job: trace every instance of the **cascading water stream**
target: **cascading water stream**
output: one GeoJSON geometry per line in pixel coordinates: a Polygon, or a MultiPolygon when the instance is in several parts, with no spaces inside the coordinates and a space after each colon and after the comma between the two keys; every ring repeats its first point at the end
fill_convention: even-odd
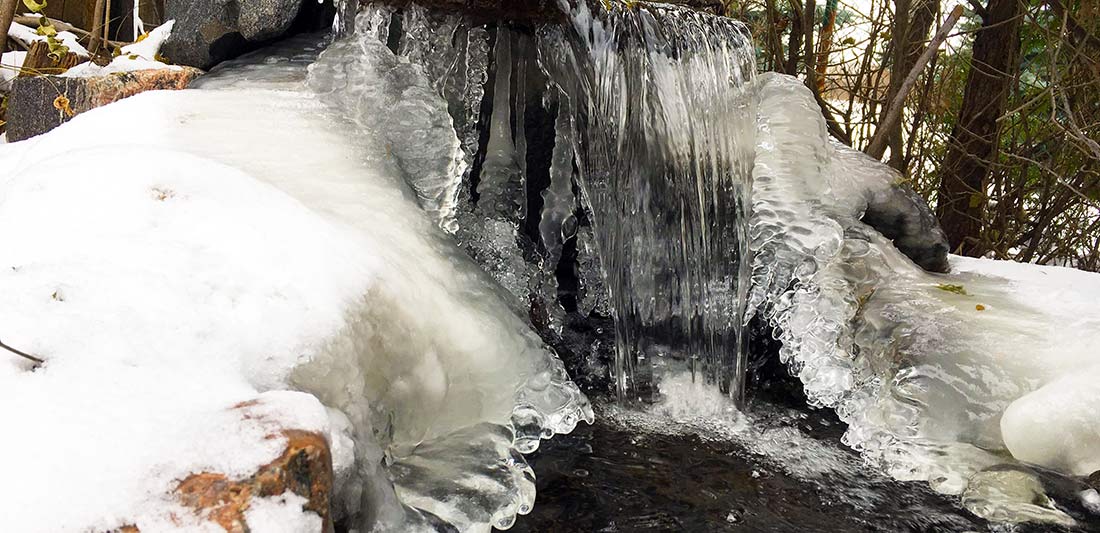
{"type": "Polygon", "coordinates": [[[583,1],[574,6],[561,3],[570,13],[570,26],[545,26],[539,30],[540,60],[569,107],[579,188],[590,214],[605,281],[614,310],[616,346],[614,385],[620,399],[652,399],[662,375],[685,370],[740,401],[744,376],[742,317],[744,309],[748,261],[746,222],[752,163],[754,54],[747,28],[738,22],[677,7],[645,4],[617,6],[597,18],[583,1]]]}

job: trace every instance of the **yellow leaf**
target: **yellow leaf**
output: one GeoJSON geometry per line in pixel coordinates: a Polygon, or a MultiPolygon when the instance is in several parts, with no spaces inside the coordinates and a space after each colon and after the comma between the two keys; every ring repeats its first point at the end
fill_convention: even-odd
{"type": "Polygon", "coordinates": [[[65,113],[69,117],[76,115],[73,111],[70,106],[71,102],[66,96],[60,95],[53,101],[53,105],[56,109],[65,113]]]}
{"type": "Polygon", "coordinates": [[[937,288],[946,292],[950,292],[955,294],[964,295],[969,295],[965,289],[962,285],[952,284],[938,284],[937,288]]]}
{"type": "Polygon", "coordinates": [[[46,0],[37,1],[35,0],[23,0],[23,4],[30,10],[35,13],[39,13],[47,7],[47,4],[46,0]]]}

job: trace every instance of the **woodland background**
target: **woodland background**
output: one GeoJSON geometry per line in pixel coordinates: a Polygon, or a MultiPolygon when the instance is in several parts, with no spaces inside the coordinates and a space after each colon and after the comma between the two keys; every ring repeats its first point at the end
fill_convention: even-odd
{"type": "Polygon", "coordinates": [[[1100,0],[950,0],[826,0],[751,0],[725,3],[726,14],[749,23],[755,35],[760,68],[802,76],[817,96],[833,138],[887,161],[934,207],[955,253],[1100,270],[1100,0]]]}

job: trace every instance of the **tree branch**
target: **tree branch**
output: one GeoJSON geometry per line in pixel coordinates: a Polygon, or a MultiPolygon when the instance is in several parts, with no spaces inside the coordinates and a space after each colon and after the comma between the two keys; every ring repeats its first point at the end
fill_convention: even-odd
{"type": "Polygon", "coordinates": [[[37,364],[36,366],[44,364],[45,360],[31,355],[11,347],[7,345],[0,341],[0,348],[27,359],[37,364]]]}
{"type": "Polygon", "coordinates": [[[939,47],[962,15],[963,10],[961,5],[956,5],[905,79],[879,124],[876,128],[875,133],[865,152],[876,159],[881,159],[888,144],[890,133],[897,125],[900,119],[907,96],[915,84],[920,73],[935,55],[939,47]]]}

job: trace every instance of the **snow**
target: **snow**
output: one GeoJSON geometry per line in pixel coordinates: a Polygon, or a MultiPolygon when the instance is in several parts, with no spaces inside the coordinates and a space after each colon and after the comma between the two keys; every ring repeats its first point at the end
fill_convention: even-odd
{"type": "Polygon", "coordinates": [[[17,77],[25,61],[27,52],[23,51],[13,51],[3,53],[0,59],[0,90],[6,91],[10,89],[11,82],[17,77]]]}
{"type": "Polygon", "coordinates": [[[309,511],[303,511],[303,507],[307,503],[306,499],[296,494],[291,493],[278,496],[254,499],[246,514],[246,520],[249,530],[261,533],[320,533],[323,529],[323,521],[317,514],[309,511]]]}
{"type": "Polygon", "coordinates": [[[180,66],[167,64],[157,60],[157,55],[162,44],[170,35],[176,21],[170,20],[148,33],[145,39],[122,47],[118,56],[105,66],[100,66],[90,61],[84,62],[69,69],[61,76],[70,77],[89,77],[102,76],[116,73],[158,69],[181,70],[180,66]]]}
{"type": "MultiPolygon", "coordinates": [[[[46,41],[47,37],[37,33],[36,29],[14,22],[12,22],[8,32],[9,37],[25,43],[30,43],[38,41],[46,41]]],[[[61,31],[56,34],[57,39],[72,52],[81,57],[90,57],[89,51],[80,44],[78,36],[68,31],[61,31]]]]}
{"type": "Polygon", "coordinates": [[[94,77],[125,72],[131,72],[143,70],[155,70],[159,69],[170,70],[183,70],[180,66],[167,64],[159,61],[125,56],[118,56],[105,66],[100,66],[90,61],[79,64],[62,73],[62,77],[94,77]]]}
{"type": "Polygon", "coordinates": [[[1006,291],[1015,300],[1052,318],[1048,323],[1067,333],[1059,344],[1060,349],[1044,356],[1044,365],[1052,370],[1037,389],[1013,401],[1001,418],[1001,430],[1008,449],[1020,460],[1083,476],[1100,471],[1100,406],[1100,310],[1097,305],[1100,295],[1100,275],[1069,268],[960,257],[952,257],[954,272],[1003,278],[1006,291]]]}
{"type": "MultiPolygon", "coordinates": [[[[300,393],[258,391],[279,387],[302,356],[314,351],[343,325],[342,309],[369,284],[374,259],[357,246],[349,231],[330,224],[289,197],[235,169],[173,150],[91,147],[53,156],[48,167],[33,156],[71,145],[63,132],[40,140],[33,150],[8,150],[3,155],[4,178],[0,181],[0,279],[2,339],[48,361],[40,371],[10,369],[2,376],[0,420],[34,438],[1,446],[32,447],[33,454],[8,466],[8,474],[22,481],[0,490],[0,501],[20,504],[4,511],[5,527],[19,531],[107,530],[131,522],[146,530],[167,519],[173,507],[162,500],[169,485],[194,471],[214,471],[244,477],[280,454],[285,441],[270,438],[270,419],[290,428],[326,430],[328,418],[317,399],[300,393]],[[247,420],[231,406],[257,397],[263,400],[247,420]],[[127,173],[117,166],[119,160],[151,172],[127,173]],[[27,499],[26,494],[48,494],[52,497],[27,499]],[[81,172],[57,172],[58,168],[81,168],[81,172]],[[71,502],[59,510],[53,501],[71,502]]],[[[127,124],[137,119],[121,110],[116,119],[127,124]]]]}
{"type": "MultiPolygon", "coordinates": [[[[0,353],[0,420],[28,438],[2,441],[0,455],[19,458],[5,473],[20,482],[0,486],[0,529],[25,532],[105,530],[134,523],[144,530],[213,530],[176,502],[171,493],[176,482],[193,472],[214,471],[237,477],[249,475],[282,452],[281,428],[306,429],[329,435],[340,492],[334,495],[338,513],[377,512],[360,525],[413,529],[418,515],[398,498],[413,488],[453,480],[466,497],[435,491],[418,501],[465,530],[477,530],[531,506],[533,478],[515,451],[592,416],[585,400],[527,324],[510,309],[494,286],[421,211],[386,157],[385,147],[340,122],[304,87],[267,90],[248,75],[238,88],[144,93],[82,114],[46,135],[0,148],[0,340],[48,361],[37,370],[13,354],[0,353]],[[396,491],[384,465],[418,461],[434,468],[401,470],[396,491]],[[534,421],[512,431],[515,412],[534,421]],[[472,449],[459,447],[487,439],[496,444],[472,449]]],[[[262,504],[256,520],[272,519],[274,505],[262,504]]]]}
{"type": "Polygon", "coordinates": [[[170,36],[175,24],[175,20],[169,20],[151,31],[141,40],[131,44],[121,47],[121,56],[129,56],[147,60],[155,60],[160,48],[163,44],[170,36]]]}

